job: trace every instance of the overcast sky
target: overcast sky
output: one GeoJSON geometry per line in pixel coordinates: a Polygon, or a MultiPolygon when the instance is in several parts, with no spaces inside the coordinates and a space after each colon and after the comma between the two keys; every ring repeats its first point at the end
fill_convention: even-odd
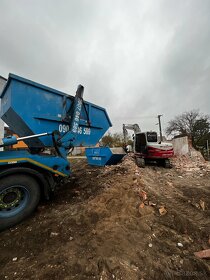
{"type": "Polygon", "coordinates": [[[188,110],[197,109],[206,114],[210,113],[210,0],[152,0],[62,0],[0,0],[0,75],[7,77],[9,72],[28,78],[73,95],[79,82],[85,86],[85,99],[106,108],[113,125],[113,131],[121,131],[122,123],[139,123],[142,130],[157,129],[157,115],[162,114],[163,127],[166,127],[168,121],[176,115],[188,110]]]}

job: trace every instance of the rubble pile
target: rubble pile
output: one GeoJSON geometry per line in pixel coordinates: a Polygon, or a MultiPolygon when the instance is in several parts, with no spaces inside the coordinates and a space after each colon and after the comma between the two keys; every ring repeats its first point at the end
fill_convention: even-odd
{"type": "Polygon", "coordinates": [[[203,174],[203,172],[210,172],[210,166],[209,162],[206,162],[201,153],[193,148],[191,148],[189,153],[190,154],[172,158],[172,162],[173,166],[178,170],[188,173],[192,173],[193,172],[203,174]]]}

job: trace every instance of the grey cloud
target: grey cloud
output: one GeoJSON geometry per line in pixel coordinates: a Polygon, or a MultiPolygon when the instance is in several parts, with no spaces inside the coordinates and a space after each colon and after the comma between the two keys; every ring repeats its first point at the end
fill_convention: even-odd
{"type": "Polygon", "coordinates": [[[114,131],[121,130],[122,122],[139,122],[143,129],[156,129],[156,114],[164,114],[163,124],[182,111],[197,108],[205,113],[209,113],[210,97],[209,93],[210,83],[209,77],[210,65],[210,2],[206,0],[200,1],[193,0],[187,1],[158,0],[160,1],[92,0],[59,1],[47,0],[43,1],[39,0],[33,1],[26,0],[12,1],[1,0],[0,5],[0,75],[7,76],[8,72],[13,72],[72,94],[75,90],[78,83],[85,84],[85,98],[99,105],[106,107],[114,125],[114,131]]]}

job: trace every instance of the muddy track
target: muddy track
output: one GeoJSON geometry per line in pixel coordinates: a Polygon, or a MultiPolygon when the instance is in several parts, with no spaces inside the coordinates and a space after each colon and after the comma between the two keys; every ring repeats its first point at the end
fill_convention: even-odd
{"type": "Polygon", "coordinates": [[[122,163],[116,166],[101,168],[95,168],[88,166],[84,160],[76,160],[73,165],[73,174],[70,180],[58,190],[52,201],[41,203],[36,213],[31,218],[14,228],[0,234],[0,279],[98,279],[102,280],[117,279],[185,279],[189,276],[193,279],[209,279],[210,260],[202,260],[195,257],[193,252],[209,248],[209,215],[210,203],[209,199],[210,173],[205,171],[191,174],[182,171],[175,168],[168,170],[154,166],[147,167],[143,169],[138,168],[132,158],[127,158],[122,163]],[[162,205],[167,211],[165,215],[160,215],[159,210],[162,205]],[[147,197],[145,201],[141,195],[142,191],[146,192],[147,197]],[[178,247],[178,243],[182,243],[182,247],[178,247]]]}

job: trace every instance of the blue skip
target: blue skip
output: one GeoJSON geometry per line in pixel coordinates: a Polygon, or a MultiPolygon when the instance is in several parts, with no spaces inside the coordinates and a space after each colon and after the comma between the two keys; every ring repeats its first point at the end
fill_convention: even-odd
{"type": "Polygon", "coordinates": [[[94,148],[86,148],[86,155],[88,163],[89,164],[91,165],[98,166],[113,165],[118,163],[126,154],[123,148],[118,148],[100,147],[96,147],[94,148]]]}
{"type": "Polygon", "coordinates": [[[18,136],[9,136],[1,139],[0,146],[6,150],[0,152],[0,231],[19,223],[30,215],[38,205],[41,196],[43,193],[48,200],[51,194],[60,183],[71,174],[71,166],[67,157],[70,150],[78,146],[95,146],[112,124],[111,123],[105,108],[99,106],[91,103],[83,99],[84,87],[79,85],[74,96],[59,91],[15,75],[11,73],[0,96],[1,100],[0,117],[18,136]],[[20,141],[24,141],[29,148],[16,151],[9,148],[20,141]]]}

